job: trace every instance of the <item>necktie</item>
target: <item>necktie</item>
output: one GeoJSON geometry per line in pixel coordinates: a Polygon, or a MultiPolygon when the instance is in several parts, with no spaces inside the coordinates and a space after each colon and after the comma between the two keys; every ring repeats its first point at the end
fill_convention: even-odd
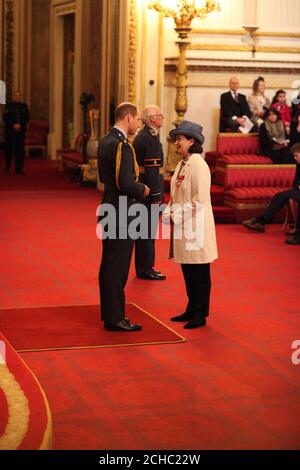
{"type": "Polygon", "coordinates": [[[237,102],[239,102],[237,93],[235,91],[234,93],[234,100],[237,102]]]}

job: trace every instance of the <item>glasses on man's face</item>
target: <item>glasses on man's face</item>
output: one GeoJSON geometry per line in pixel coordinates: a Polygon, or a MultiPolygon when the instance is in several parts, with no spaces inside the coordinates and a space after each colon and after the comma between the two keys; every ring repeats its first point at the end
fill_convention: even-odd
{"type": "Polygon", "coordinates": [[[155,115],[150,116],[153,117],[157,117],[164,118],[164,115],[162,114],[157,114],[155,115]]]}

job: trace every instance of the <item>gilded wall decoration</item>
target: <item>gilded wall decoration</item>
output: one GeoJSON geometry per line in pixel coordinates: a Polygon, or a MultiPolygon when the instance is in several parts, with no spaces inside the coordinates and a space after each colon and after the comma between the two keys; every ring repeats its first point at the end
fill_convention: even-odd
{"type": "Polygon", "coordinates": [[[129,35],[128,58],[128,100],[131,102],[135,102],[136,98],[136,72],[137,50],[137,7],[136,0],[130,0],[129,9],[129,35]]]}
{"type": "Polygon", "coordinates": [[[5,60],[4,75],[7,88],[7,96],[9,100],[11,97],[13,85],[13,76],[14,54],[14,0],[6,0],[4,5],[5,9],[5,60]]]}
{"type": "MultiPolygon", "coordinates": [[[[217,44],[192,44],[187,48],[194,51],[214,51],[247,52],[252,52],[252,46],[244,45],[239,45],[217,44]]],[[[300,54],[300,47],[272,46],[263,46],[257,45],[255,48],[256,52],[273,53],[293,53],[300,54]]]]}

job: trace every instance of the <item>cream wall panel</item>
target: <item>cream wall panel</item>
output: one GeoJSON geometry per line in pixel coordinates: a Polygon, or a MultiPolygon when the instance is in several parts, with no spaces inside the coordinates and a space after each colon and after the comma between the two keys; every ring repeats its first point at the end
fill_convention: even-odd
{"type": "Polygon", "coordinates": [[[270,31],[291,31],[300,32],[300,0],[259,0],[257,7],[258,8],[257,19],[258,24],[261,30],[270,31]]]}
{"type": "MultiPolygon", "coordinates": [[[[241,26],[245,20],[245,11],[246,13],[245,2],[242,0],[219,0],[221,7],[221,12],[214,12],[210,14],[204,19],[195,19],[193,23],[193,27],[206,28],[212,28],[217,26],[219,28],[231,28],[237,25],[241,26]]],[[[247,0],[251,2],[254,0],[247,0]]]]}
{"type": "Polygon", "coordinates": [[[148,18],[147,45],[146,49],[147,53],[142,55],[145,62],[145,80],[144,84],[145,90],[143,106],[144,105],[156,103],[157,99],[157,88],[158,84],[157,80],[158,72],[158,55],[159,21],[159,16],[156,12],[152,11],[147,11],[148,18]],[[154,81],[153,85],[149,84],[150,80],[154,81]]]}

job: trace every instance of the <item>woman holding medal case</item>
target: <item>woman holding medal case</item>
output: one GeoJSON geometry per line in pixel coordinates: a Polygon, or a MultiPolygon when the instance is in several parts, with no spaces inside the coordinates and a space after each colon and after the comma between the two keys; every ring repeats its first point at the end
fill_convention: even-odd
{"type": "Polygon", "coordinates": [[[191,329],[205,326],[209,311],[211,285],[210,264],[218,257],[215,230],[215,226],[211,203],[210,194],[211,179],[209,167],[201,156],[204,139],[202,128],[199,124],[189,121],[182,121],[177,128],[170,131],[169,136],[175,143],[178,155],[182,157],[176,168],[171,181],[170,201],[163,215],[163,223],[171,223],[170,256],[175,262],[180,263],[184,278],[188,300],[187,306],[183,314],[170,318],[176,322],[186,322],[184,329],[191,329]]]}

